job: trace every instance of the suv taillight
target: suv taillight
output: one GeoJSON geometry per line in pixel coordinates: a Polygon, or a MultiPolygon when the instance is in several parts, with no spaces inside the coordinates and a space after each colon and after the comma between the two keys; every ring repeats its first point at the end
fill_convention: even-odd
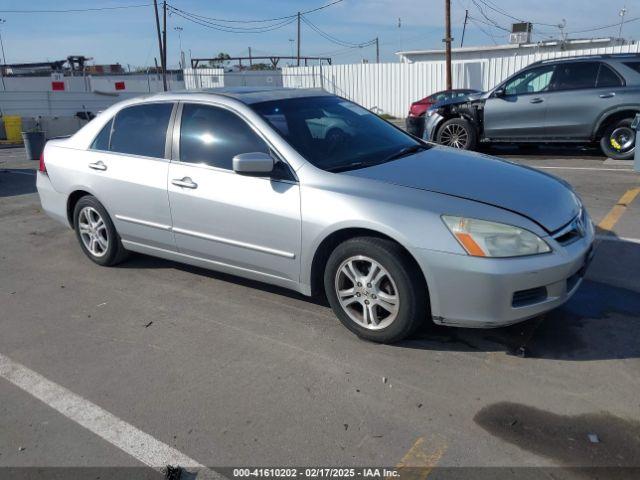
{"type": "Polygon", "coordinates": [[[43,173],[46,173],[46,167],[44,157],[44,153],[45,152],[41,153],[39,161],[39,171],[43,173]]]}

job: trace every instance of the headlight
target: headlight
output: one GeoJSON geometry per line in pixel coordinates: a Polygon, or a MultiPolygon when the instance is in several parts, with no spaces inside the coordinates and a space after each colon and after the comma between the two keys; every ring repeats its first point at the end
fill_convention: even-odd
{"type": "Polygon", "coordinates": [[[547,243],[530,231],[514,226],[481,220],[454,216],[443,215],[442,219],[449,229],[469,255],[483,257],[511,257],[537,254],[550,252],[551,250],[547,243]]]}

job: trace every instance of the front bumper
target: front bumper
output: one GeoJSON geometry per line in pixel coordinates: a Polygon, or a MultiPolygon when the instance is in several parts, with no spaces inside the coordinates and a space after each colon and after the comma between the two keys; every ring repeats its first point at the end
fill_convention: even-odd
{"type": "Polygon", "coordinates": [[[565,247],[557,245],[551,253],[517,258],[484,258],[420,249],[418,260],[427,279],[431,304],[431,311],[434,322],[438,324],[478,328],[505,326],[531,318],[562,305],[572,296],[579,287],[587,267],[593,255],[594,228],[589,228],[584,237],[565,247]]]}
{"type": "Polygon", "coordinates": [[[422,138],[423,133],[424,129],[425,117],[426,116],[422,115],[417,117],[413,116],[407,116],[405,120],[406,127],[406,131],[410,134],[417,137],[422,138]]]}

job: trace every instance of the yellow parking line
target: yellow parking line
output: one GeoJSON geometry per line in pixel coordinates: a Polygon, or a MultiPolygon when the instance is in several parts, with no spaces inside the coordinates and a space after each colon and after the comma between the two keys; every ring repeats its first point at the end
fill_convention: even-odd
{"type": "Polygon", "coordinates": [[[425,437],[419,437],[411,448],[403,457],[395,467],[400,471],[400,475],[403,480],[425,480],[444,454],[447,446],[442,443],[425,443],[425,437]]]}
{"type": "Polygon", "coordinates": [[[640,193],[640,188],[634,188],[625,192],[625,193],[603,219],[598,226],[601,229],[607,231],[611,231],[614,227],[625,211],[626,209],[640,193]]]}

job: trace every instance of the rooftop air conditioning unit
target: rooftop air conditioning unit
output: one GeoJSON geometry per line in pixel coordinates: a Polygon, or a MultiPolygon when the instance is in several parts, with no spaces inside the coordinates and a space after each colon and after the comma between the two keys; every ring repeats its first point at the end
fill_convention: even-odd
{"type": "Polygon", "coordinates": [[[512,28],[510,35],[510,44],[522,44],[531,42],[532,28],[532,23],[529,22],[513,23],[512,28]]]}

